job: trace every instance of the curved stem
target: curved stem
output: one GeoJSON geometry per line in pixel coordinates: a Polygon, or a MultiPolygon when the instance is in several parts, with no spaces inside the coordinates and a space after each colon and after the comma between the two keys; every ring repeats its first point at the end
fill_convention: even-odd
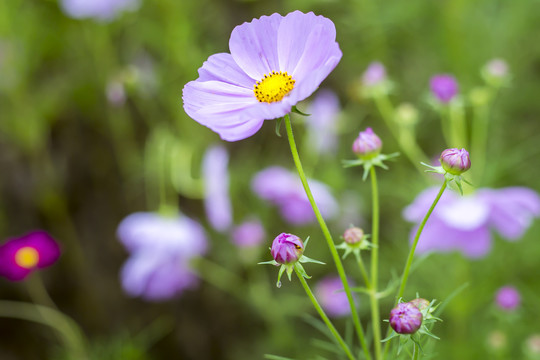
{"type": "Polygon", "coordinates": [[[327,226],[314,199],[301,164],[293,134],[289,114],[286,114],[284,118],[288,138],[292,156],[300,178],[307,196],[312,207],[325,238],[330,251],[338,273],[344,287],[344,290],[348,299],[351,311],[351,314],[361,346],[364,351],[366,359],[372,359],[365,341],[365,336],[360,321],[359,315],[357,311],[343,266],[331,235],[327,226]]]}
{"type": "Polygon", "coordinates": [[[415,344],[417,343],[413,343],[413,351],[412,360],[418,360],[419,356],[419,350],[417,345],[415,344]]]}
{"type": "Polygon", "coordinates": [[[370,299],[372,317],[373,339],[375,354],[375,359],[379,360],[382,358],[381,349],[381,339],[380,318],[377,294],[378,288],[378,261],[379,239],[379,201],[378,188],[375,167],[371,167],[370,171],[372,191],[372,239],[373,247],[371,251],[371,276],[370,299]]]}
{"type": "Polygon", "coordinates": [[[345,353],[349,359],[354,360],[354,357],[351,352],[349,348],[343,339],[329,319],[320,305],[316,299],[309,286],[304,278],[295,266],[295,272],[303,286],[306,293],[310,299],[321,318],[328,328],[345,353]]]}
{"type": "MultiPolygon", "coordinates": [[[[447,186],[447,181],[445,179],[436,197],[428,211],[422,221],[418,228],[405,265],[402,277],[401,283],[395,302],[396,304],[403,295],[409,274],[416,247],[420,236],[426,223],[434,209],[447,186]]],[[[385,356],[389,349],[390,342],[388,341],[385,346],[384,352],[385,356]]],[[[388,327],[387,336],[390,332],[390,327],[388,327]]]]}
{"type": "Polygon", "coordinates": [[[34,322],[49,326],[56,330],[61,335],[66,347],[70,352],[74,359],[79,359],[83,360],[88,359],[86,354],[84,337],[78,325],[68,316],[58,311],[45,306],[21,302],[0,300],[0,317],[5,317],[25,320],[34,322]]]}

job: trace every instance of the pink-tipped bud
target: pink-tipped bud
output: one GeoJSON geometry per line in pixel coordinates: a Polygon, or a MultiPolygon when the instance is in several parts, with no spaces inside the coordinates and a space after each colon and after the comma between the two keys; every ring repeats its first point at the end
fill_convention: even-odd
{"type": "Polygon", "coordinates": [[[362,81],[365,86],[375,86],[386,80],[386,70],[383,64],[379,62],[371,62],[362,76],[362,81]]]}
{"type": "Polygon", "coordinates": [[[414,305],[410,303],[399,303],[395,308],[391,310],[390,315],[389,321],[392,328],[399,334],[413,334],[420,328],[422,324],[423,316],[420,310],[414,305]]]}
{"type": "Polygon", "coordinates": [[[464,149],[450,148],[452,149],[447,149],[442,152],[440,158],[440,162],[444,170],[449,173],[455,175],[459,175],[467,171],[471,167],[471,163],[468,151],[464,149]]]}
{"type": "Polygon", "coordinates": [[[347,244],[352,245],[360,244],[364,238],[364,234],[363,230],[357,227],[353,227],[346,229],[343,235],[344,240],[347,244]]]}
{"type": "Polygon", "coordinates": [[[368,128],[364,131],[359,133],[359,136],[355,140],[352,146],[352,151],[356,154],[361,158],[371,158],[379,154],[382,147],[382,142],[379,137],[375,134],[371,128],[368,128]]]}
{"type": "Polygon", "coordinates": [[[457,94],[459,90],[458,84],[456,79],[451,75],[443,74],[433,76],[430,80],[430,88],[433,95],[436,99],[443,103],[449,103],[457,94]]]}
{"type": "Polygon", "coordinates": [[[417,307],[420,311],[424,311],[426,309],[430,306],[430,302],[428,300],[421,298],[417,298],[415,299],[410,301],[409,303],[417,307]]]}
{"type": "Polygon", "coordinates": [[[274,240],[272,244],[271,250],[271,254],[277,263],[286,265],[291,264],[296,262],[300,259],[303,254],[304,250],[304,245],[302,241],[298,236],[292,234],[284,233],[280,233],[274,240]]]}

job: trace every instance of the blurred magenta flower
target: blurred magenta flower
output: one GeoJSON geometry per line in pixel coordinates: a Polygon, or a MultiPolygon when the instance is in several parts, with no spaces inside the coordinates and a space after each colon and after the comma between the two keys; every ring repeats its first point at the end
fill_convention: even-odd
{"type": "Polygon", "coordinates": [[[508,72],[508,66],[506,62],[504,60],[500,59],[491,59],[485,66],[486,71],[490,76],[500,78],[507,76],[508,72]]]}
{"type": "Polygon", "coordinates": [[[343,290],[343,285],[340,278],[337,276],[327,276],[318,282],[315,288],[315,294],[321,305],[329,317],[338,317],[345,316],[350,314],[350,306],[346,294],[343,290]]]}
{"type": "Polygon", "coordinates": [[[433,95],[436,99],[443,103],[449,103],[457,94],[459,90],[458,84],[456,79],[452,75],[446,74],[440,74],[433,76],[430,80],[430,88],[433,95]]]}
{"type": "Polygon", "coordinates": [[[286,233],[281,233],[274,239],[271,248],[271,254],[274,259],[278,264],[287,265],[295,263],[302,257],[304,250],[304,244],[302,240],[297,236],[292,234],[286,233]]]}
{"type": "Polygon", "coordinates": [[[60,248],[58,244],[47,232],[41,230],[37,230],[25,234],[19,237],[8,239],[4,244],[0,245],[0,275],[11,281],[20,281],[25,279],[30,273],[36,269],[43,269],[55,263],[60,256],[60,248]]]}
{"type": "Polygon", "coordinates": [[[503,310],[510,311],[514,310],[519,307],[521,302],[521,298],[520,294],[515,287],[511,286],[504,286],[499,289],[496,294],[495,299],[496,304],[503,310]]]}
{"type": "Polygon", "coordinates": [[[205,154],[203,160],[202,168],[205,192],[204,204],[207,217],[209,222],[213,228],[219,231],[223,231],[229,228],[232,223],[232,207],[229,195],[229,181],[228,166],[229,156],[227,150],[222,146],[213,146],[208,149],[205,154]]]}
{"type": "Polygon", "coordinates": [[[419,330],[422,324],[423,318],[422,312],[413,304],[409,303],[399,303],[395,308],[391,310],[389,318],[390,325],[395,332],[399,334],[412,334],[419,330]]]}
{"type": "MultiPolygon", "coordinates": [[[[469,258],[479,258],[485,256],[491,249],[491,229],[495,230],[504,238],[510,240],[518,240],[529,227],[534,219],[540,216],[540,196],[534,191],[524,187],[508,187],[500,189],[481,188],[471,195],[461,196],[451,191],[445,191],[427,223],[420,237],[416,250],[418,254],[434,251],[444,252],[459,251],[469,258]]],[[[404,209],[403,215],[406,220],[419,224],[427,212],[439,190],[439,188],[430,188],[419,194],[412,204],[404,209]]],[[[416,228],[411,231],[411,242],[416,232],[416,228]]]]}
{"type": "Polygon", "coordinates": [[[140,0],[61,0],[61,5],[62,9],[67,16],[77,19],[92,18],[103,21],[109,21],[115,18],[120,13],[127,10],[129,11],[138,9],[140,5],[140,0]]]}
{"type": "MultiPolygon", "coordinates": [[[[281,167],[276,166],[265,169],[256,174],[252,181],[252,190],[260,197],[279,207],[282,217],[291,224],[298,225],[306,224],[315,221],[316,218],[300,180],[296,175],[281,167]]],[[[308,180],[313,196],[323,216],[330,219],[338,213],[338,205],[327,186],[315,180],[308,180]]]]}
{"type": "Polygon", "coordinates": [[[442,152],[439,160],[444,170],[449,173],[455,175],[459,175],[467,171],[471,167],[471,163],[469,154],[467,150],[463,149],[451,148],[452,149],[447,149],[442,152]]]}
{"type": "Polygon", "coordinates": [[[234,228],[233,228],[231,236],[232,238],[232,242],[239,247],[250,247],[259,245],[263,243],[265,239],[266,235],[264,228],[261,222],[257,219],[253,219],[244,222],[234,228]]]}
{"type": "Polygon", "coordinates": [[[366,86],[375,86],[386,80],[386,70],[383,64],[377,61],[373,61],[375,62],[370,63],[368,67],[365,71],[362,76],[362,83],[366,86]]]}
{"type": "Polygon", "coordinates": [[[289,113],[294,105],[310,96],[340,61],[342,54],[335,39],[336,33],[335,26],[329,19],[309,13],[305,14],[299,11],[295,11],[284,16],[276,13],[270,16],[264,16],[233,28],[229,42],[230,53],[220,53],[210,56],[199,70],[199,78],[186,84],[183,90],[184,109],[188,115],[201,124],[218,133],[222,139],[229,141],[237,141],[251,136],[259,130],[265,120],[279,118],[289,113]]]}
{"type": "Polygon", "coordinates": [[[318,92],[315,97],[305,111],[311,115],[307,120],[306,124],[308,131],[308,140],[310,147],[320,154],[324,154],[335,153],[337,145],[337,123],[339,114],[341,109],[338,97],[332,90],[324,89],[318,92]]]}
{"type": "Polygon", "coordinates": [[[198,277],[190,270],[188,262],[193,258],[204,255],[207,249],[207,240],[203,227],[195,221],[185,216],[165,217],[155,213],[139,212],[127,216],[120,224],[117,230],[117,236],[130,254],[121,271],[121,282],[126,293],[134,297],[138,296],[151,301],[160,301],[169,299],[181,294],[184,290],[192,288],[198,284],[198,277]]]}

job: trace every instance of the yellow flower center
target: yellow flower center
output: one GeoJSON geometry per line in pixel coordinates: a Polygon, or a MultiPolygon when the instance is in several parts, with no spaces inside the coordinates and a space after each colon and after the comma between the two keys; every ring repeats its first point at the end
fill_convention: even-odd
{"type": "Polygon", "coordinates": [[[256,97],[259,102],[271,103],[280,101],[294,88],[295,80],[286,72],[280,72],[273,71],[267,75],[265,74],[263,78],[254,85],[254,92],[256,97]]]}
{"type": "Polygon", "coordinates": [[[39,258],[39,254],[35,248],[31,247],[23,247],[16,252],[15,257],[15,261],[18,266],[28,269],[34,268],[38,264],[39,258]]]}

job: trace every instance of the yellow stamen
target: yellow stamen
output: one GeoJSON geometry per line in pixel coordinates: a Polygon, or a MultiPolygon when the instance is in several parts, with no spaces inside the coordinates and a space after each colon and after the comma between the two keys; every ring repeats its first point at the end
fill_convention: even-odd
{"type": "Polygon", "coordinates": [[[286,72],[280,72],[273,71],[267,75],[265,74],[263,78],[254,85],[254,92],[256,97],[259,102],[273,103],[274,102],[281,101],[294,88],[295,80],[286,72]]]}
{"type": "Polygon", "coordinates": [[[28,269],[34,268],[38,264],[39,260],[39,254],[35,248],[31,247],[23,247],[16,252],[15,257],[15,261],[18,266],[28,269]]]}

